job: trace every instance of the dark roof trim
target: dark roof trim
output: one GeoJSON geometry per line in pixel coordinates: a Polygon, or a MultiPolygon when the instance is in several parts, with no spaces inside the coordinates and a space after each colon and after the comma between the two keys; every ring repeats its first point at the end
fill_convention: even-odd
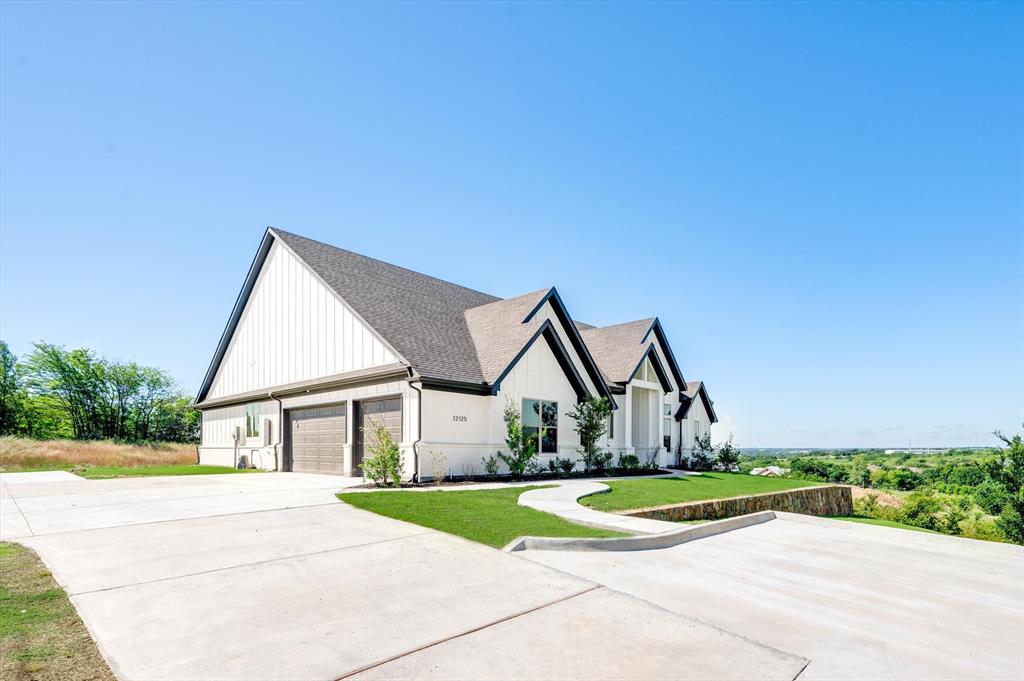
{"type": "Polygon", "coordinates": [[[534,318],[544,304],[550,300],[554,311],[566,332],[574,349],[583,362],[588,375],[600,394],[609,400],[614,410],[618,406],[596,363],[585,344],[576,325],[569,316],[567,310],[556,289],[552,287],[541,299],[524,319],[522,323],[526,323],[534,318]]]}
{"type": "Polygon", "coordinates": [[[195,404],[195,408],[201,410],[268,399],[268,393],[273,393],[275,397],[281,397],[309,392],[317,392],[380,383],[385,381],[403,379],[409,377],[409,368],[399,362],[377,367],[357,370],[325,377],[290,383],[232,395],[221,398],[216,398],[195,404]]]}
{"type": "MultiPolygon", "coordinates": [[[[713,403],[710,398],[702,382],[701,384],[698,393],[702,400],[712,423],[717,423],[718,419],[713,407],[713,403]]],[[[686,417],[693,403],[693,399],[686,395],[682,395],[680,406],[675,415],[675,419],[678,421],[686,417]]]]}
{"type": "Polygon", "coordinates": [[[547,319],[513,359],[505,370],[493,383],[491,387],[491,394],[497,394],[500,389],[501,382],[529,350],[537,339],[541,337],[545,339],[563,371],[573,387],[579,402],[585,401],[588,391],[582,377],[577,370],[569,354],[560,339],[550,319],[547,319]]]}
{"type": "Polygon", "coordinates": [[[424,389],[478,395],[492,395],[491,388],[488,384],[471,383],[445,379],[428,378],[424,377],[421,382],[424,389]]]}
{"type": "Polygon", "coordinates": [[[673,391],[672,385],[659,358],[654,343],[649,345],[647,350],[641,358],[630,374],[630,381],[634,377],[637,371],[649,357],[665,394],[673,391]]]}
{"type": "Polygon", "coordinates": [[[196,397],[194,404],[197,408],[207,395],[220,364],[225,354],[236,327],[239,321],[275,238],[268,227],[265,233],[258,250],[250,266],[246,279],[238,296],[228,321],[223,331],[216,350],[196,397]]]}
{"type": "Polygon", "coordinates": [[[650,328],[641,343],[645,342],[653,331],[660,345],[664,352],[674,379],[676,382],[678,391],[683,392],[686,388],[686,383],[662,327],[658,318],[655,318],[650,328]]]}

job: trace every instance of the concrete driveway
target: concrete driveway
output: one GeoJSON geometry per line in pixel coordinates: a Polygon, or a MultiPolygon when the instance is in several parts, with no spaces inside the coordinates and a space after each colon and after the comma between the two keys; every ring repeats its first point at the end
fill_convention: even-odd
{"type": "Polygon", "coordinates": [[[778,513],[780,519],[666,549],[628,552],[523,551],[520,555],[771,646],[811,660],[800,679],[1024,679],[1024,551],[1021,547],[778,513]]]}
{"type": "Polygon", "coordinates": [[[360,511],[336,501],[332,493],[357,481],[317,475],[266,474],[87,481],[63,476],[33,477],[0,475],[0,535],[34,547],[64,586],[115,673],[125,679],[329,679],[355,676],[378,678],[795,679],[807,660],[745,639],[597,583],[452,536],[360,511]]]}

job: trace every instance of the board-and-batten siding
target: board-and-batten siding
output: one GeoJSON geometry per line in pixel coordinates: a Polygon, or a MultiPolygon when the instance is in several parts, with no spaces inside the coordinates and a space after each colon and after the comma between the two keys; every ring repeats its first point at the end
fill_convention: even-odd
{"type": "Polygon", "coordinates": [[[207,396],[211,399],[392,363],[399,361],[377,335],[364,325],[344,303],[316,277],[308,267],[278,241],[272,245],[207,396]]]}

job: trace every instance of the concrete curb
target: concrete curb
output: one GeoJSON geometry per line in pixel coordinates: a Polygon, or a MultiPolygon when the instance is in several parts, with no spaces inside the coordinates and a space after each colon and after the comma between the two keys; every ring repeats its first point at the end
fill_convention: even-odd
{"type": "Polygon", "coordinates": [[[627,551],[648,550],[666,548],[773,520],[777,517],[773,511],[763,511],[746,515],[714,521],[699,525],[684,527],[678,530],[658,534],[616,538],[560,538],[527,536],[516,538],[504,547],[502,551],[511,552],[527,550],[572,551],[627,551]]]}

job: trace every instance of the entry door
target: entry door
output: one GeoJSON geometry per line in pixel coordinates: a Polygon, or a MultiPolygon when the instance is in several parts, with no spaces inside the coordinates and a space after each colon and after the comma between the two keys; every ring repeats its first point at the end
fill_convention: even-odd
{"type": "Polygon", "coordinates": [[[344,446],[347,441],[347,417],[346,404],[290,410],[288,419],[289,427],[289,445],[292,471],[300,472],[340,474],[344,473],[344,446]]]}
{"type": "Polygon", "coordinates": [[[400,443],[402,439],[402,428],[401,397],[394,397],[369,401],[361,401],[356,405],[357,411],[356,422],[359,426],[354,436],[355,440],[353,468],[352,475],[361,475],[362,471],[357,466],[362,463],[363,459],[367,452],[367,447],[373,444],[372,423],[382,423],[388,430],[396,443],[400,443]]]}

